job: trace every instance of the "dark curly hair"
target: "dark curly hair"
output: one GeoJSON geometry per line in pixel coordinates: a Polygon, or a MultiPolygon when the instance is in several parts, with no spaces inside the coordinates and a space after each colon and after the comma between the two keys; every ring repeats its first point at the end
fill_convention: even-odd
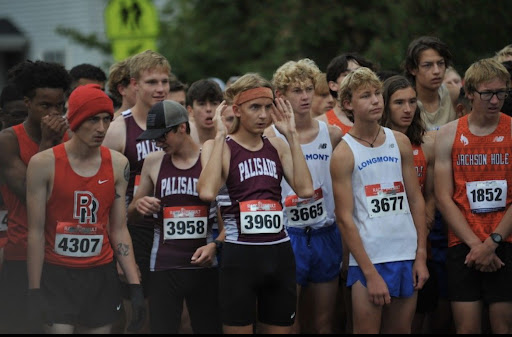
{"type": "Polygon", "coordinates": [[[42,61],[34,61],[27,60],[18,64],[9,70],[8,77],[12,80],[23,95],[31,99],[35,96],[35,92],[37,88],[62,88],[65,92],[70,88],[71,78],[68,72],[61,64],[42,61]]]}

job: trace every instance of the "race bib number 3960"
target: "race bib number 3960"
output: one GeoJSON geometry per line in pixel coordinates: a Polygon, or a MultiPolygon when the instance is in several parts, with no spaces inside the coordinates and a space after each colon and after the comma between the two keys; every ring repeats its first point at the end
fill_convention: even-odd
{"type": "Polygon", "coordinates": [[[396,182],[392,183],[384,183],[365,186],[365,194],[370,218],[409,213],[407,198],[402,182],[396,182]]]}
{"type": "Polygon", "coordinates": [[[250,201],[240,202],[240,211],[241,233],[244,234],[264,234],[279,233],[283,228],[283,214],[281,205],[279,202],[272,200],[252,200],[250,201]]]}

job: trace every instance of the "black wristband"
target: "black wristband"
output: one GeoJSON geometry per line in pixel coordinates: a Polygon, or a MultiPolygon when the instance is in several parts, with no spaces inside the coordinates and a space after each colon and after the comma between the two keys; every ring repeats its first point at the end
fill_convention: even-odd
{"type": "Polygon", "coordinates": [[[223,241],[218,240],[214,240],[214,241],[216,248],[216,253],[218,254],[222,249],[223,245],[223,241]]]}

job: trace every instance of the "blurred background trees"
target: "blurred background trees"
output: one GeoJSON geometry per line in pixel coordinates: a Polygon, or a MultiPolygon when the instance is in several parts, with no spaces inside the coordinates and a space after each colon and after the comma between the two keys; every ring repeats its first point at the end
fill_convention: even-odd
{"type": "Polygon", "coordinates": [[[357,52],[379,65],[381,70],[401,70],[400,66],[410,41],[422,35],[434,35],[447,43],[454,57],[455,68],[463,75],[468,66],[477,59],[493,56],[495,52],[512,42],[512,23],[510,15],[512,11],[512,1],[502,0],[489,1],[483,0],[341,0],[335,1],[317,0],[167,0],[164,10],[160,13],[161,29],[158,51],[168,58],[172,66],[172,71],[184,82],[190,83],[203,77],[217,77],[225,81],[232,75],[239,75],[248,72],[258,72],[269,79],[278,66],[289,60],[295,60],[306,57],[313,59],[323,72],[331,58],[344,52],[357,52]]]}

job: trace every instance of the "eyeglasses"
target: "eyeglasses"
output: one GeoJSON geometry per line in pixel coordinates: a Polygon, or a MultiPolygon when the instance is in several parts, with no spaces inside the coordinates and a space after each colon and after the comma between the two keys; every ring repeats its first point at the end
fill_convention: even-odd
{"type": "Polygon", "coordinates": [[[168,133],[172,131],[173,130],[169,130],[167,131],[161,136],[159,138],[153,139],[153,142],[158,142],[162,143],[166,142],[167,136],[168,133]]]}
{"type": "Polygon", "coordinates": [[[480,96],[481,100],[486,101],[490,101],[495,94],[499,100],[503,100],[508,97],[509,93],[509,90],[490,91],[486,91],[480,92],[475,90],[480,96]]]}

